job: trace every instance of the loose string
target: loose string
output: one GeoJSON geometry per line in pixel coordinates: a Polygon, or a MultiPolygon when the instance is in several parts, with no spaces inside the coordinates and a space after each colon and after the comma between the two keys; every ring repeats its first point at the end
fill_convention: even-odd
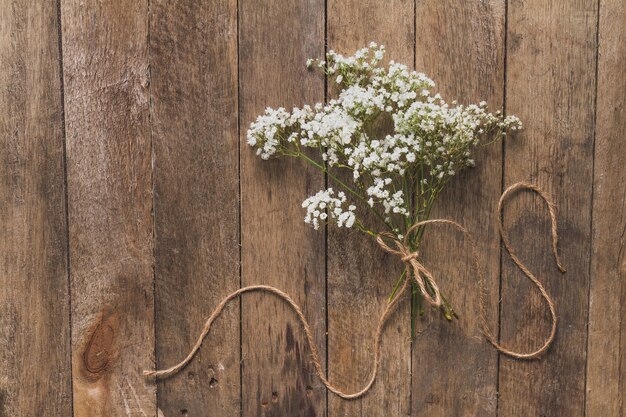
{"type": "Polygon", "coordinates": [[[407,237],[419,227],[431,224],[444,224],[453,226],[462,232],[470,244],[473,258],[479,279],[479,302],[482,330],[486,338],[498,351],[509,356],[520,359],[532,359],[537,358],[548,349],[555,337],[557,322],[556,309],[554,303],[541,282],[521,262],[513,250],[508,239],[503,230],[502,219],[503,201],[515,191],[526,189],[536,192],[547,204],[552,226],[552,249],[559,269],[564,272],[557,250],[558,239],[555,206],[540,188],[532,184],[521,182],[508,187],[501,196],[498,206],[499,231],[506,249],[514,262],[539,290],[549,307],[552,319],[552,327],[548,337],[540,348],[532,352],[522,353],[514,351],[500,344],[487,323],[485,280],[479,260],[476,245],[467,229],[458,223],[447,219],[436,219],[421,221],[412,226],[402,241],[397,240],[393,235],[386,233],[379,234],[376,240],[383,250],[399,257],[406,266],[406,277],[401,288],[386,306],[379,319],[373,341],[374,359],[369,378],[362,389],[353,393],[347,393],[333,385],[326,377],[316,346],[310,326],[298,304],[286,293],[275,287],[266,285],[254,285],[241,288],[230,294],[221,301],[204,324],[202,331],[189,353],[181,362],[167,369],[151,371],[146,369],[143,373],[147,377],[166,378],[177,373],[189,363],[200,348],[212,325],[229,302],[247,292],[265,292],[273,294],[287,303],[296,314],[303,327],[306,339],[311,351],[311,356],[317,375],[328,390],[344,399],[356,399],[368,392],[374,383],[380,366],[381,355],[380,350],[382,333],[386,322],[409,286],[411,279],[415,281],[424,298],[434,306],[441,306],[442,300],[439,289],[431,273],[418,260],[418,253],[410,251],[407,237]],[[383,238],[394,239],[397,250],[386,244],[383,238]],[[432,292],[426,289],[426,279],[432,292]]]}
{"type": "Polygon", "coordinates": [[[219,316],[226,305],[233,299],[247,292],[261,291],[273,294],[285,301],[292,309],[302,324],[307,342],[311,351],[311,356],[317,375],[328,390],[344,399],[355,399],[365,394],[375,382],[380,363],[380,342],[385,323],[390,315],[394,310],[400,299],[406,291],[409,281],[405,280],[404,284],[395,297],[388,303],[379,320],[373,343],[374,349],[374,361],[372,370],[368,381],[362,389],[353,393],[346,393],[335,386],[326,378],[316,346],[310,326],[298,304],[286,293],[272,286],[262,285],[256,285],[244,287],[230,294],[221,301],[204,324],[201,334],[185,359],[179,363],[167,369],[156,371],[145,370],[143,374],[148,377],[166,378],[177,373],[189,363],[200,348],[203,341],[209,332],[214,321],[219,316]]]}
{"type": "MultiPolygon", "coordinates": [[[[490,343],[499,351],[515,358],[522,359],[534,359],[540,357],[551,345],[556,335],[557,325],[557,317],[555,304],[542,283],[519,259],[513,250],[508,237],[504,231],[502,218],[503,214],[503,204],[506,198],[517,191],[526,189],[537,193],[546,203],[551,222],[552,250],[557,267],[562,273],[566,272],[559,256],[557,248],[558,238],[556,210],[556,206],[543,190],[536,185],[525,182],[519,182],[512,185],[505,190],[500,199],[498,205],[498,222],[499,232],[504,245],[509,255],[515,264],[536,287],[547,304],[551,315],[552,323],[550,332],[543,345],[535,351],[527,353],[518,353],[507,348],[498,342],[496,338],[489,329],[487,322],[485,308],[485,298],[484,279],[480,270],[480,266],[476,258],[475,262],[479,271],[481,286],[480,306],[483,325],[483,332],[490,343]]],[[[472,243],[474,252],[476,245],[472,243]]]]}

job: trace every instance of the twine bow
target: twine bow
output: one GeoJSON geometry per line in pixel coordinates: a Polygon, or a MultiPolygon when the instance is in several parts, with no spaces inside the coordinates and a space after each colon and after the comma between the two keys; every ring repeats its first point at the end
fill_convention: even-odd
{"type": "Polygon", "coordinates": [[[144,375],[150,377],[165,378],[176,374],[190,362],[201,346],[213,323],[229,302],[245,293],[257,291],[273,294],[285,301],[293,310],[303,327],[306,339],[310,348],[312,361],[318,376],[327,389],[343,399],[356,399],[367,393],[374,383],[380,364],[380,342],[385,323],[408,288],[411,279],[415,280],[424,298],[432,305],[438,307],[442,305],[442,298],[438,287],[431,273],[420,263],[418,252],[409,250],[408,236],[418,228],[430,224],[441,224],[450,225],[461,231],[470,244],[473,258],[479,279],[480,292],[479,296],[480,314],[483,333],[487,339],[499,352],[518,359],[534,359],[539,357],[549,348],[555,337],[557,325],[556,307],[541,282],[521,262],[514,252],[503,229],[502,220],[503,203],[507,196],[516,191],[525,189],[536,192],[546,203],[551,221],[552,247],[556,262],[561,272],[565,272],[557,252],[557,235],[556,207],[540,188],[532,184],[521,182],[508,187],[501,196],[498,206],[498,215],[499,231],[505,248],[514,262],[537,288],[549,307],[552,319],[551,330],[543,345],[534,351],[526,353],[514,351],[500,344],[488,325],[485,304],[486,297],[483,272],[478,259],[476,246],[468,231],[459,223],[445,219],[422,220],[411,227],[402,241],[389,233],[380,233],[376,239],[382,249],[399,257],[405,265],[407,273],[401,288],[389,302],[380,316],[373,341],[374,355],[372,370],[367,382],[361,390],[353,393],[346,393],[332,384],[327,378],[315,344],[311,328],[298,304],[286,293],[274,287],[265,285],[254,285],[241,288],[226,296],[218,305],[204,324],[201,334],[188,354],[181,362],[167,369],[161,370],[145,370],[144,375]],[[383,239],[394,239],[397,250],[390,247],[383,239]]]}
{"type": "Polygon", "coordinates": [[[388,232],[379,233],[376,238],[377,242],[382,249],[391,254],[398,256],[405,265],[408,279],[413,278],[417,284],[424,299],[429,303],[435,307],[439,307],[443,304],[439,288],[432,275],[424,265],[418,261],[419,254],[418,251],[411,251],[408,240],[410,235],[417,230],[421,226],[426,225],[425,221],[414,224],[408,229],[402,241],[400,241],[392,234],[388,232]],[[385,242],[384,238],[392,239],[398,249],[396,250],[392,248],[385,242]],[[428,291],[424,277],[428,278],[428,286],[431,290],[428,291]]]}

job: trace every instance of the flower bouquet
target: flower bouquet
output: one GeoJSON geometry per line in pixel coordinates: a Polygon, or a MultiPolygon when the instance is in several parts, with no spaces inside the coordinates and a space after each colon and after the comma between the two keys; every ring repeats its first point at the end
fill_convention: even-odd
{"type": "MultiPolygon", "coordinates": [[[[306,212],[304,221],[317,229],[324,224],[333,224],[339,227],[354,227],[371,237],[395,240],[409,254],[418,253],[425,225],[419,223],[429,219],[431,209],[439,194],[454,175],[463,169],[474,166],[472,151],[475,147],[500,139],[508,132],[522,127],[518,117],[489,113],[485,102],[465,106],[453,102],[449,104],[435,91],[435,83],[424,74],[409,70],[406,66],[392,61],[385,67],[380,65],[386,49],[373,42],[348,58],[330,50],[324,60],[308,60],[307,67],[321,70],[339,86],[338,97],[329,101],[290,110],[269,108],[251,124],[246,139],[262,159],[283,156],[298,158],[327,174],[329,187],[307,198],[302,204],[306,212]]],[[[415,279],[411,280],[413,298],[412,310],[416,315],[424,301],[441,308],[448,321],[457,315],[426,270],[414,269],[415,279]]],[[[405,269],[390,292],[391,300],[409,272],[405,269]]]]}

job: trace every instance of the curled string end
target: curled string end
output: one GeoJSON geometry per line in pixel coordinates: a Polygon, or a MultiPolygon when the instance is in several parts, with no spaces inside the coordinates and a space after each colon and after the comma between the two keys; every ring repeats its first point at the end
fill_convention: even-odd
{"type": "MultiPolygon", "coordinates": [[[[566,269],[558,252],[557,245],[557,240],[556,227],[556,223],[553,232],[553,252],[556,264],[561,273],[565,273],[566,269]]],[[[555,219],[552,220],[555,221],[555,219]]]]}
{"type": "Polygon", "coordinates": [[[555,260],[555,261],[560,272],[565,273],[566,269],[558,252],[557,245],[557,240],[556,227],[553,232],[553,237],[554,235],[553,242],[553,252],[555,260]]]}
{"type": "MultiPolygon", "coordinates": [[[[540,348],[534,352],[524,353],[513,351],[500,344],[493,336],[487,324],[485,316],[483,322],[484,332],[487,339],[499,352],[511,357],[523,360],[531,360],[540,358],[549,348],[554,340],[556,334],[557,322],[556,308],[552,299],[547,292],[539,279],[528,270],[514,254],[510,246],[508,239],[504,233],[502,221],[503,202],[510,193],[517,190],[526,189],[536,192],[544,201],[547,206],[551,223],[552,245],[552,249],[558,269],[564,273],[566,269],[561,261],[558,252],[557,244],[559,239],[557,224],[556,206],[543,190],[534,184],[519,182],[508,187],[501,196],[498,206],[498,217],[500,233],[503,243],[513,261],[532,282],[537,288],[548,305],[552,318],[552,329],[550,334],[540,348]]],[[[481,297],[481,310],[484,315],[484,301],[481,297]]]]}
{"type": "Polygon", "coordinates": [[[557,224],[556,213],[556,206],[553,202],[542,196],[547,202],[549,207],[549,211],[552,223],[553,250],[555,261],[560,272],[565,273],[566,269],[559,255],[557,246],[558,238],[557,224]]]}

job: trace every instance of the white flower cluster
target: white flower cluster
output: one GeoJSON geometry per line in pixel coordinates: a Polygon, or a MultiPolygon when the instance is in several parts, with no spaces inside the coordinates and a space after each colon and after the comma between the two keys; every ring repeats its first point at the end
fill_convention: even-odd
{"type": "MultiPolygon", "coordinates": [[[[327,52],[326,61],[308,60],[307,66],[321,68],[342,87],[338,97],[325,104],[306,105],[289,112],[283,108],[273,109],[269,108],[251,124],[247,134],[248,144],[257,147],[257,154],[264,159],[280,155],[299,157],[328,173],[330,179],[336,179],[333,174],[345,170],[351,173],[352,184],[339,183],[395,231],[401,230],[407,218],[417,218],[447,181],[461,169],[472,166],[471,151],[487,135],[496,132],[498,136],[521,127],[521,122],[514,116],[504,117],[499,113],[489,114],[485,102],[466,106],[446,103],[439,94],[430,94],[435,85],[426,75],[410,70],[404,65],[391,61],[386,68],[379,65],[384,56],[384,47],[371,42],[368,48],[361,49],[351,56],[345,57],[333,51],[327,52]],[[320,161],[315,161],[306,155],[302,148],[316,148],[320,153],[320,161]]],[[[330,189],[322,191],[306,200],[303,205],[307,210],[306,221],[317,228],[321,221],[334,220],[341,226],[351,227],[355,222],[354,205],[343,211],[347,196],[337,194],[337,198],[330,189]]]]}
{"type": "Polygon", "coordinates": [[[461,169],[474,166],[474,161],[471,157],[471,149],[479,144],[482,135],[492,133],[495,129],[500,134],[505,135],[507,130],[515,130],[521,127],[521,123],[517,117],[513,116],[502,118],[499,111],[494,115],[487,112],[486,102],[465,106],[454,103],[452,108],[438,95],[427,96],[426,101],[414,101],[405,112],[398,112],[393,115],[395,132],[406,135],[419,135],[420,141],[418,148],[428,157],[423,162],[429,169],[430,176],[437,179],[442,180],[452,176],[461,169]]]}
{"type": "Polygon", "coordinates": [[[302,207],[306,209],[305,223],[310,224],[317,230],[320,225],[320,220],[323,222],[329,219],[335,221],[338,227],[352,227],[356,219],[353,211],[357,208],[353,205],[349,205],[346,210],[345,207],[347,199],[344,192],[338,192],[336,198],[333,188],[320,191],[313,196],[309,197],[302,203],[302,207]]]}
{"type": "Polygon", "coordinates": [[[251,126],[248,132],[247,137],[248,144],[252,146],[257,145],[257,138],[262,138],[262,143],[257,150],[257,154],[263,159],[269,159],[269,157],[276,153],[280,145],[281,135],[287,127],[290,120],[293,116],[288,113],[284,108],[274,109],[267,107],[264,115],[259,116],[256,121],[251,126]]]}

